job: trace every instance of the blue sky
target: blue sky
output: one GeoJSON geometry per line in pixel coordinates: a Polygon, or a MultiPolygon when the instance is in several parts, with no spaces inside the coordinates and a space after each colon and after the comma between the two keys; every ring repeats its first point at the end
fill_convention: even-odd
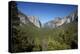
{"type": "Polygon", "coordinates": [[[39,21],[40,20],[42,24],[54,19],[56,18],[54,17],[63,17],[68,15],[76,9],[77,9],[77,6],[75,5],[71,5],[57,4],[52,4],[42,3],[38,3],[24,2],[17,2],[17,6],[19,10],[20,11],[26,15],[29,16],[35,16],[39,17],[39,21]]]}

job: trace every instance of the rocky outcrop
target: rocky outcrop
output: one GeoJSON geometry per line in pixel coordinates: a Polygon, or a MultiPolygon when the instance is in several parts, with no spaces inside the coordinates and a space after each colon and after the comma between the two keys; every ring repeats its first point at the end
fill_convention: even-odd
{"type": "Polygon", "coordinates": [[[69,15],[62,18],[58,17],[55,18],[55,19],[48,22],[44,24],[44,27],[54,28],[62,25],[65,24],[75,21],[78,21],[78,18],[77,11],[75,11],[69,14],[69,15]]]}
{"type": "Polygon", "coordinates": [[[41,22],[40,22],[38,17],[34,16],[27,16],[20,12],[19,11],[18,16],[20,19],[20,23],[21,21],[20,25],[24,24],[28,24],[32,23],[34,25],[39,28],[41,27],[41,22]]]}
{"type": "Polygon", "coordinates": [[[41,22],[40,22],[38,17],[34,16],[28,16],[29,21],[39,28],[41,27],[41,22]]]}
{"type": "Polygon", "coordinates": [[[64,22],[60,17],[56,17],[55,19],[48,22],[44,24],[45,27],[54,28],[62,25],[64,22]]]}
{"type": "Polygon", "coordinates": [[[18,16],[20,19],[20,25],[25,24],[31,23],[30,22],[27,16],[26,17],[23,13],[19,12],[18,11],[18,16]]]}

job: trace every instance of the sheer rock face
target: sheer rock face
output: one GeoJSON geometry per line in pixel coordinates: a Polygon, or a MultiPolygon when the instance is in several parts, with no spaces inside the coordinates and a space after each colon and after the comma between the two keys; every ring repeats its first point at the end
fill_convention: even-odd
{"type": "Polygon", "coordinates": [[[27,16],[22,13],[19,12],[18,15],[19,19],[20,17],[21,24],[19,25],[25,24],[27,24],[31,23],[37,27],[40,28],[41,26],[41,22],[40,22],[38,17],[34,16],[27,16]]]}
{"type": "Polygon", "coordinates": [[[48,22],[44,24],[45,27],[54,28],[60,26],[64,23],[64,20],[60,19],[62,18],[57,17],[57,18],[48,22]]]}
{"type": "Polygon", "coordinates": [[[50,21],[44,24],[44,27],[54,28],[62,25],[65,24],[75,21],[78,21],[78,18],[77,11],[74,12],[69,15],[62,18],[58,17],[53,20],[50,21]]]}
{"type": "Polygon", "coordinates": [[[39,20],[39,18],[35,16],[28,16],[29,21],[39,28],[42,26],[40,25],[41,23],[39,20]]]}

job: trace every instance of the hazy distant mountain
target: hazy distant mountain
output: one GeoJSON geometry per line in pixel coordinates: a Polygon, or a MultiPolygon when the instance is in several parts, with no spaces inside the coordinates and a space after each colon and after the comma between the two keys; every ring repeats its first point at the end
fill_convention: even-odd
{"type": "Polygon", "coordinates": [[[56,17],[55,19],[48,22],[44,24],[44,27],[54,28],[63,24],[64,23],[60,17],[56,17]]]}
{"type": "Polygon", "coordinates": [[[56,17],[55,19],[48,22],[44,24],[44,27],[53,28],[60,26],[64,24],[65,24],[69,23],[73,21],[77,21],[78,19],[77,11],[75,11],[71,13],[67,16],[63,17],[64,18],[56,17]]]}
{"type": "Polygon", "coordinates": [[[25,24],[30,24],[30,23],[34,25],[39,28],[41,27],[41,22],[40,22],[38,17],[34,16],[27,16],[20,12],[18,12],[18,16],[20,19],[20,23],[21,21],[20,25],[25,24]]]}

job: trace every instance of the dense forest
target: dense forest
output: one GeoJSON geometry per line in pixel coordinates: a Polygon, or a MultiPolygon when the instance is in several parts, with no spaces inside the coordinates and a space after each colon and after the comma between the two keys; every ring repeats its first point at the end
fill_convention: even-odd
{"type": "Polygon", "coordinates": [[[10,26],[11,31],[10,40],[9,39],[10,43],[10,47],[9,51],[12,52],[24,52],[39,51],[43,51],[56,50],[60,50],[73,49],[77,49],[78,47],[78,21],[77,20],[72,22],[56,28],[51,29],[49,28],[38,28],[32,25],[33,24],[28,24],[21,26],[20,25],[20,19],[19,19],[17,11],[18,11],[17,7],[16,4],[17,6],[16,2],[10,2],[11,18],[10,16],[11,20],[11,25],[10,23],[11,28],[10,26]]]}

